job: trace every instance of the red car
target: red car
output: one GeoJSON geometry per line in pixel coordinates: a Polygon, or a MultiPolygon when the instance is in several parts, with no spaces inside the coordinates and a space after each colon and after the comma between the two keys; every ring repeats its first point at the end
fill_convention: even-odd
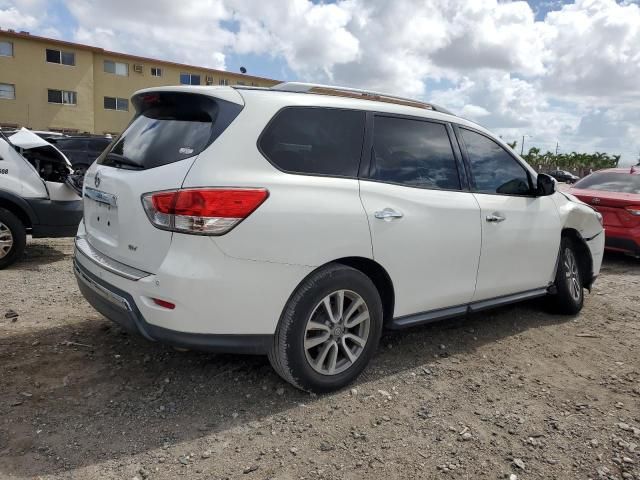
{"type": "Polygon", "coordinates": [[[600,170],[589,175],[576,183],[568,192],[594,208],[602,214],[606,234],[605,249],[623,252],[640,258],[640,165],[629,168],[620,168],[600,170]]]}

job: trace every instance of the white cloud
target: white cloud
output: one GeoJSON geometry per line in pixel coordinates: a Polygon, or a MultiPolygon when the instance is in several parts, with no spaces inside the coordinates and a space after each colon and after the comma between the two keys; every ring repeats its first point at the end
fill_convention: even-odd
{"type": "Polygon", "coordinates": [[[33,16],[26,13],[23,13],[14,7],[10,6],[2,9],[0,5],[0,27],[6,29],[13,29],[22,30],[32,28],[38,24],[38,20],[33,16]]]}

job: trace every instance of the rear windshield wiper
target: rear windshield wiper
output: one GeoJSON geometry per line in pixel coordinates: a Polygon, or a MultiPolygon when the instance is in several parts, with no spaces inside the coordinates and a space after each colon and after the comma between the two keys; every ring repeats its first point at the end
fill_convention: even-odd
{"type": "Polygon", "coordinates": [[[104,158],[105,164],[119,168],[140,170],[145,168],[143,166],[133,161],[126,157],[126,156],[111,152],[109,152],[104,158]]]}

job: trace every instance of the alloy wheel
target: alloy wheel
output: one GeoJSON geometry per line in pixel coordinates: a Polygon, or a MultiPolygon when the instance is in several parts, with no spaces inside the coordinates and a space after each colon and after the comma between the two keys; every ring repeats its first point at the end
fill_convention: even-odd
{"type": "Polygon", "coordinates": [[[571,296],[575,301],[579,301],[581,294],[582,287],[580,281],[578,265],[574,253],[570,248],[566,248],[564,254],[564,263],[566,280],[568,289],[571,296]]]}
{"type": "Polygon", "coordinates": [[[8,255],[13,247],[14,241],[13,236],[11,231],[4,223],[0,222],[0,259],[1,259],[8,255]]]}
{"type": "Polygon", "coordinates": [[[348,290],[338,290],[326,296],[316,305],[307,321],[304,339],[304,351],[309,365],[317,372],[323,375],[336,375],[345,371],[353,365],[362,353],[368,340],[371,321],[369,310],[363,298],[355,292],[348,290]]]}

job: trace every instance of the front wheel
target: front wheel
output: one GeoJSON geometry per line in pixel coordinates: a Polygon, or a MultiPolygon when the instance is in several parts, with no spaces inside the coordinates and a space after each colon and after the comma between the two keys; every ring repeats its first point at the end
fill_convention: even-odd
{"type": "Polygon", "coordinates": [[[383,317],[380,295],[372,281],[360,271],[340,264],[331,264],[314,272],[301,283],[286,305],[277,328],[269,358],[272,365],[281,377],[298,388],[318,393],[323,393],[339,389],[354,381],[364,369],[375,352],[381,336],[383,317]]]}
{"type": "Polygon", "coordinates": [[[23,254],[26,244],[26,232],[23,224],[13,213],[6,209],[0,208],[0,269],[5,268],[17,261],[23,254]]]}
{"type": "Polygon", "coordinates": [[[581,272],[580,266],[574,242],[571,239],[564,237],[561,242],[560,254],[555,282],[557,293],[552,299],[552,303],[553,309],[559,313],[565,314],[574,315],[580,312],[584,304],[583,272],[581,272]]]}

